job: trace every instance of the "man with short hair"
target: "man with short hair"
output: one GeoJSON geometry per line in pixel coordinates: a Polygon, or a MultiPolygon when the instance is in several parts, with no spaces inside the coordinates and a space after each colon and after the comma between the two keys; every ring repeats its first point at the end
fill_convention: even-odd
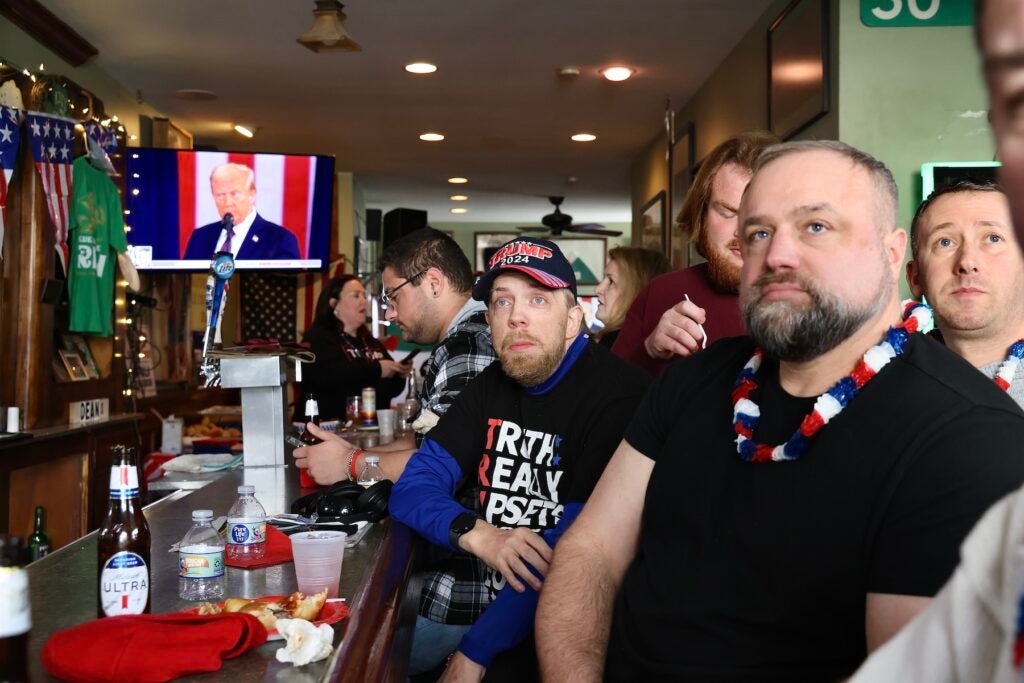
{"type": "Polygon", "coordinates": [[[955,566],[958,543],[989,504],[1024,481],[1024,459],[1014,448],[1024,441],[1024,416],[1004,392],[937,341],[915,331],[931,321],[926,306],[903,309],[897,293],[907,234],[896,227],[897,188],[888,169],[874,158],[836,141],[802,141],[771,147],[758,160],[740,206],[741,308],[750,337],[720,341],[697,358],[675,362],[652,386],[583,512],[556,549],[537,614],[537,645],[545,678],[558,680],[615,680],[692,679],[835,680],[851,673],[865,657],[929,602],[955,566]]]}
{"type": "Polygon", "coordinates": [[[407,465],[391,494],[390,507],[393,518],[411,527],[437,546],[457,554],[441,566],[447,580],[425,583],[409,669],[412,674],[432,670],[458,645],[445,679],[479,680],[484,673],[522,681],[536,676],[536,660],[530,637],[538,591],[556,540],[572,522],[607,463],[648,383],[645,374],[588,340],[581,330],[583,311],[577,303],[574,271],[556,244],[543,239],[519,238],[500,247],[473,291],[474,298],[486,302],[488,319],[499,360],[465,388],[407,465]],[[455,493],[463,480],[477,487],[467,507],[456,501],[455,493]]]}
{"type": "MultiPolygon", "coordinates": [[[[396,321],[406,340],[420,344],[436,344],[425,366],[423,389],[418,398],[422,409],[414,424],[417,433],[426,433],[446,411],[461,390],[495,360],[484,304],[471,298],[473,279],[468,259],[450,236],[428,227],[413,232],[395,241],[382,253],[381,262],[386,320],[396,321]]],[[[378,455],[386,478],[396,481],[416,446],[413,434],[364,452],[337,435],[312,425],[307,428],[324,443],[295,451],[298,466],[308,468],[310,474],[319,484],[330,484],[346,478],[356,479],[367,455],[378,455]]]]}
{"type": "Polygon", "coordinates": [[[911,229],[912,260],[907,263],[907,279],[913,294],[919,298],[924,296],[934,312],[936,326],[945,344],[995,382],[1020,405],[1024,406],[1024,371],[1019,370],[1024,351],[1024,261],[1014,235],[1007,197],[999,186],[964,181],[935,190],[918,208],[911,229]]]}
{"type": "Polygon", "coordinates": [[[659,375],[673,358],[689,355],[722,338],[744,334],[736,296],[741,260],[736,238],[736,213],[754,161],[765,148],[780,141],[773,134],[765,132],[749,132],[730,138],[716,147],[703,162],[679,214],[679,222],[699,253],[708,262],[655,277],[643,290],[629,309],[621,331],[613,346],[613,352],[654,376],[659,375]]]}
{"type": "Polygon", "coordinates": [[[209,260],[216,251],[229,251],[239,260],[271,259],[278,260],[298,260],[300,256],[296,236],[286,228],[264,219],[256,210],[256,189],[254,172],[250,167],[235,163],[225,163],[214,168],[210,177],[211,190],[217,210],[222,220],[194,229],[189,237],[184,256],[186,260],[209,260]],[[230,224],[225,220],[228,215],[232,216],[230,224]]]}

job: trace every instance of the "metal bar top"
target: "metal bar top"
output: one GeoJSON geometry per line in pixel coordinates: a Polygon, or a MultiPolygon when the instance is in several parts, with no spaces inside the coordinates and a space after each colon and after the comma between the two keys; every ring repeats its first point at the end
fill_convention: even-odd
{"type": "MultiPolygon", "coordinates": [[[[289,503],[307,491],[300,490],[297,471],[294,467],[257,467],[232,470],[196,491],[178,491],[146,508],[145,513],[151,532],[151,611],[156,614],[185,610],[196,605],[178,597],[178,553],[167,552],[170,546],[180,540],[191,526],[191,511],[197,509],[212,509],[215,516],[226,514],[236,498],[236,487],[244,483],[256,486],[256,496],[270,514],[288,512],[289,503]]],[[[55,632],[96,618],[98,597],[96,531],[28,566],[33,627],[30,640],[31,681],[53,680],[42,667],[39,656],[45,642],[55,632]]],[[[335,625],[335,653],[326,660],[299,668],[277,662],[274,654],[284,641],[271,641],[254,651],[227,662],[216,673],[189,678],[197,680],[228,679],[234,681],[261,680],[309,682],[323,680],[341,650],[339,646],[347,625],[346,620],[335,625]]],[[[342,569],[339,597],[346,598],[350,606],[360,599],[373,582],[371,575],[382,543],[389,535],[390,521],[374,525],[355,547],[346,549],[342,569]]],[[[293,563],[286,563],[266,568],[247,570],[227,567],[225,597],[253,597],[289,594],[297,589],[293,563]]]]}

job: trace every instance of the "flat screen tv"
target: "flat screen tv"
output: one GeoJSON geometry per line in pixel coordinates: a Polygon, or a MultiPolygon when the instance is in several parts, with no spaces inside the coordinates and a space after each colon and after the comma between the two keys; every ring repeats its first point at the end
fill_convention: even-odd
{"type": "Polygon", "coordinates": [[[130,258],[139,270],[208,270],[213,253],[230,246],[238,269],[321,269],[327,265],[331,229],[334,176],[334,157],[324,156],[132,148],[127,151],[125,215],[130,258]],[[227,242],[226,215],[231,214],[233,240],[227,242]]]}

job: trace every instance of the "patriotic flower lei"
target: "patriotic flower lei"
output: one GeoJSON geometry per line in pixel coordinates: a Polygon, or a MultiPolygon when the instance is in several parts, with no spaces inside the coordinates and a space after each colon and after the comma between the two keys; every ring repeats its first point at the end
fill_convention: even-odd
{"type": "MultiPolygon", "coordinates": [[[[812,412],[806,416],[793,436],[784,444],[773,446],[756,443],[752,437],[760,417],[760,408],[748,397],[759,386],[755,377],[763,358],[763,351],[758,347],[739,375],[732,393],[737,452],[744,461],[759,462],[796,460],[804,453],[811,439],[820,429],[843,410],[860,389],[895,357],[901,355],[911,334],[919,331],[927,333],[932,325],[932,310],[926,305],[911,300],[904,302],[904,322],[888,330],[882,341],[868,350],[850,374],[837,382],[816,400],[812,412]]],[[[1024,343],[1020,343],[1023,356],[1024,343]]]]}
{"type": "Polygon", "coordinates": [[[1018,367],[1024,358],[1024,339],[1017,341],[1011,346],[1006,359],[1000,366],[994,378],[995,383],[1004,391],[1008,391],[1018,367]]]}

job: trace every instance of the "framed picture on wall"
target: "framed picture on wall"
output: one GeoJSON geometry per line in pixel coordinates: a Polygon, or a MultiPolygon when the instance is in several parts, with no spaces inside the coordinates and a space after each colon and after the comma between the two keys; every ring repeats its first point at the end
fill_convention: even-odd
{"type": "Polygon", "coordinates": [[[604,271],[607,254],[607,239],[603,237],[588,237],[586,238],[560,238],[555,240],[566,258],[572,266],[579,286],[586,286],[597,285],[604,276],[604,271]]]}
{"type": "Polygon", "coordinates": [[[517,232],[474,232],[474,269],[477,271],[482,271],[486,269],[491,256],[504,244],[520,236],[517,232]]]}
{"type": "Polygon", "coordinates": [[[80,356],[77,352],[64,350],[60,350],[59,353],[67,373],[72,381],[85,381],[89,379],[88,372],[80,356]]]}
{"type": "Polygon", "coordinates": [[[829,112],[829,87],[828,0],[794,0],[769,27],[767,44],[768,56],[768,124],[770,130],[787,140],[829,112]]]}
{"type": "Polygon", "coordinates": [[[671,193],[670,207],[667,212],[668,234],[667,254],[672,265],[676,269],[688,266],[687,249],[688,240],[679,225],[678,220],[685,198],[695,175],[696,134],[694,122],[690,121],[675,128],[675,139],[672,146],[670,171],[671,193]]]}
{"type": "Polygon", "coordinates": [[[641,207],[640,246],[665,253],[667,248],[666,219],[666,191],[660,191],[641,207]]]}

